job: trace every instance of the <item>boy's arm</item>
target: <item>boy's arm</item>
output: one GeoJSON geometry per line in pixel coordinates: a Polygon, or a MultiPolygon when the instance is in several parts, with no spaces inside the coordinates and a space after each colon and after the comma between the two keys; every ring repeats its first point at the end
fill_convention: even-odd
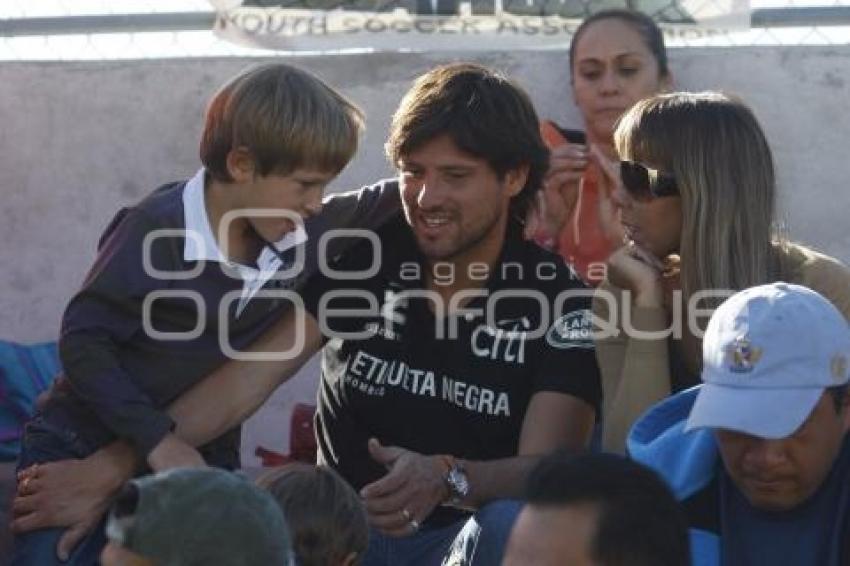
{"type": "MultiPolygon", "coordinates": [[[[229,361],[181,396],[169,409],[169,413],[177,423],[176,434],[191,446],[205,443],[240,423],[249,415],[284,381],[294,374],[320,347],[322,339],[315,319],[309,313],[303,316],[291,309],[252,345],[249,352],[281,352],[289,350],[302,332],[304,347],[292,358],[285,361],[229,361]]],[[[82,460],[66,460],[39,465],[22,471],[19,477],[19,490],[14,505],[13,531],[21,532],[52,527],[70,527],[60,544],[65,549],[72,548],[98,521],[107,507],[112,495],[136,472],[140,462],[138,453],[125,441],[117,441],[82,460]],[[28,484],[31,491],[24,493],[22,486],[28,484]],[[29,483],[22,480],[28,477],[33,478],[29,483]]]]}
{"type": "MultiPolygon", "coordinates": [[[[191,445],[204,443],[241,422],[256,409],[277,386],[294,373],[321,346],[321,336],[315,319],[308,314],[299,319],[295,311],[289,311],[250,347],[249,352],[273,352],[288,351],[301,330],[304,347],[298,356],[286,361],[229,361],[181,396],[168,411],[176,423],[175,434],[191,445]]],[[[139,454],[126,442],[118,441],[81,460],[53,462],[23,471],[21,477],[39,477],[39,481],[30,483],[38,490],[34,493],[17,493],[14,528],[20,532],[49,527],[71,527],[68,532],[74,541],[89,529],[76,529],[104,509],[103,503],[135,473],[139,465],[139,454]],[[63,488],[71,477],[85,486],[72,492],[63,488]]],[[[381,210],[387,219],[398,210],[398,194],[395,186],[364,189],[366,202],[362,196],[340,200],[342,210],[362,210],[363,205],[374,213],[381,210]]],[[[353,221],[355,217],[342,215],[336,217],[353,221]]],[[[379,223],[375,215],[369,222],[379,223]]]]}
{"type": "MultiPolygon", "coordinates": [[[[96,413],[105,426],[118,437],[129,441],[145,459],[175,427],[174,420],[156,406],[138,385],[138,376],[131,376],[120,364],[118,353],[121,344],[133,339],[143,332],[143,305],[151,293],[168,287],[169,281],[151,274],[151,266],[162,272],[182,269],[182,253],[177,238],[158,238],[155,245],[145,246],[145,241],[159,226],[138,208],[121,211],[107,229],[101,241],[98,257],[81,290],[71,301],[64,316],[59,348],[64,370],[73,388],[96,413]]],[[[375,228],[398,212],[400,204],[397,186],[389,181],[326,199],[325,211],[314,225],[312,243],[317,245],[321,233],[332,228],[375,228]]],[[[341,253],[332,243],[351,242],[350,238],[335,238],[325,252],[329,255],[341,253]]],[[[240,387],[240,392],[248,393],[249,389],[240,387]]]]}
{"type": "Polygon", "coordinates": [[[280,320],[251,345],[249,352],[253,354],[267,354],[266,359],[257,361],[230,360],[177,399],[169,408],[168,412],[177,424],[176,434],[191,445],[198,446],[208,442],[243,422],[260,407],[276,388],[293,375],[321,347],[322,339],[318,324],[313,316],[299,309],[289,309],[280,320]],[[282,361],[276,354],[295,350],[292,356],[282,361]]]}
{"type": "Polygon", "coordinates": [[[137,209],[120,211],[103,236],[97,258],[81,289],[70,302],[63,317],[59,348],[64,374],[74,391],[97,415],[102,424],[118,437],[129,440],[143,458],[173,429],[173,421],[163,412],[157,409],[151,399],[140,387],[136,376],[131,376],[122,365],[119,354],[122,344],[138,338],[143,329],[143,305],[151,293],[167,288],[169,281],[153,277],[148,267],[152,265],[161,270],[176,268],[174,239],[162,240],[155,246],[144,247],[145,240],[159,226],[137,209]]]}

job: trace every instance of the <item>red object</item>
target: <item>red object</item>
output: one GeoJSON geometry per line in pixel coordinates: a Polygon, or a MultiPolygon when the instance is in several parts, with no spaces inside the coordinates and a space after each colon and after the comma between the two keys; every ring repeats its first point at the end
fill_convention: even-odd
{"type": "Polygon", "coordinates": [[[600,219],[600,201],[602,197],[600,188],[596,180],[599,171],[591,164],[586,171],[579,190],[579,197],[572,212],[559,237],[559,254],[570,263],[586,284],[596,287],[601,282],[606,271],[606,260],[617,249],[618,245],[608,239],[600,219]]]}
{"type": "Polygon", "coordinates": [[[553,122],[546,120],[540,123],[540,130],[541,136],[549,149],[568,143],[568,142],[561,132],[553,122]]]}
{"type": "Polygon", "coordinates": [[[314,418],[316,407],[312,405],[298,403],[293,409],[290,424],[290,453],[286,456],[258,445],[254,454],[261,459],[263,467],[269,467],[280,466],[295,461],[314,464],[316,462],[317,446],[314,429],[314,418]]]}
{"type": "MultiPolygon", "coordinates": [[[[585,172],[574,207],[561,232],[556,239],[558,252],[575,270],[584,282],[591,286],[597,286],[602,280],[606,271],[606,260],[621,243],[610,241],[602,225],[600,201],[603,197],[597,182],[598,171],[592,163],[585,172]]],[[[570,143],[556,125],[548,120],[540,122],[540,133],[549,149],[570,143]]]]}

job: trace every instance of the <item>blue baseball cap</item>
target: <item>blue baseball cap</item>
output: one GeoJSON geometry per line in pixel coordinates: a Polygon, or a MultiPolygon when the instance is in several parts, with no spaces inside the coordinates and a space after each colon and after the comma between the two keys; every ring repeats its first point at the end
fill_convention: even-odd
{"type": "Polygon", "coordinates": [[[803,286],[779,282],[750,288],[735,294],[719,306],[711,317],[703,341],[703,382],[685,427],[686,431],[701,428],[722,428],[770,439],[784,438],[794,433],[811,413],[826,388],[843,385],[850,380],[850,327],[841,312],[821,295],[803,286]]]}

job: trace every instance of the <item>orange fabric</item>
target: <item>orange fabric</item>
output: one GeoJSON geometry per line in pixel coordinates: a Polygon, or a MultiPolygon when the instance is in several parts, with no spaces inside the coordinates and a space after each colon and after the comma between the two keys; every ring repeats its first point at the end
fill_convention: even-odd
{"type": "MultiPolygon", "coordinates": [[[[601,201],[597,177],[600,173],[592,162],[585,172],[579,190],[578,197],[566,223],[558,235],[548,234],[542,221],[532,238],[541,246],[556,252],[570,264],[581,279],[590,286],[598,286],[605,278],[606,269],[605,264],[608,258],[621,244],[621,238],[613,242],[603,227],[601,201]]],[[[570,143],[561,129],[552,121],[545,120],[540,123],[540,133],[549,149],[570,143]]]]}
{"type": "Polygon", "coordinates": [[[581,185],[577,202],[558,238],[558,253],[571,264],[578,275],[589,285],[596,286],[604,279],[605,268],[603,267],[608,258],[619,246],[619,242],[612,242],[604,232],[600,218],[600,190],[596,180],[597,170],[592,166],[586,171],[581,185]]]}

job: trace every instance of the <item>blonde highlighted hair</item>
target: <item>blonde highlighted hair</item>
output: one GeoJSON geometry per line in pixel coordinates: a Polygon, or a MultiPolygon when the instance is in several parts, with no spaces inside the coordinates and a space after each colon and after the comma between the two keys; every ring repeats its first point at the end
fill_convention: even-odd
{"type": "MultiPolygon", "coordinates": [[[[779,242],[774,227],[776,188],[773,159],[767,140],[752,111],[739,99],[717,92],[690,93],[681,92],[657,95],[639,102],[622,117],[615,132],[615,145],[621,158],[641,162],[675,176],[681,196],[682,212],[682,230],[679,248],[682,290],[686,298],[701,290],[738,290],[772,281],[778,276],[776,246],[779,242]]],[[[710,301],[714,307],[720,301],[710,301]]]]}
{"type": "Polygon", "coordinates": [[[249,68],[232,79],[215,94],[208,107],[200,147],[200,158],[208,172],[217,180],[224,182],[233,181],[227,169],[227,157],[230,151],[241,148],[247,150],[254,159],[258,173],[264,176],[272,172],[285,175],[301,167],[326,172],[338,173],[355,154],[364,121],[362,111],[338,92],[310,73],[282,63],[270,63],[249,68]]]}

